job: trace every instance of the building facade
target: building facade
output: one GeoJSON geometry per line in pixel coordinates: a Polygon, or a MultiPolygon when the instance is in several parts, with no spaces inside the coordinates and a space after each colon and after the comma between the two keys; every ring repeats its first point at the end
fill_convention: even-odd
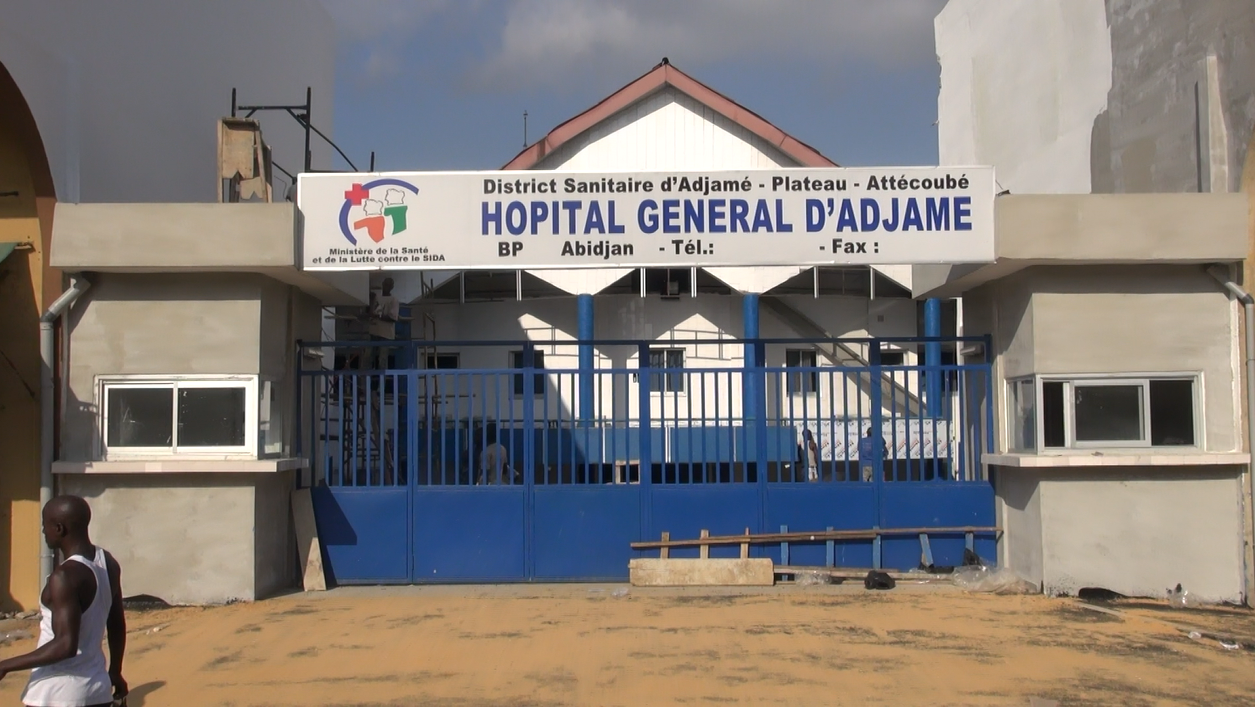
{"type": "MultiPolygon", "coordinates": [[[[42,583],[39,501],[53,490],[46,477],[52,458],[74,453],[55,440],[80,408],[64,394],[69,352],[67,331],[61,317],[49,317],[51,338],[47,365],[41,357],[41,318],[72,284],[67,274],[51,266],[53,229],[57,206],[110,202],[217,202],[223,184],[215,176],[218,120],[229,113],[233,87],[245,103],[303,102],[307,86],[313,90],[313,123],[326,130],[331,128],[334,30],[324,9],[318,3],[276,2],[259,9],[245,3],[229,3],[210,8],[171,8],[160,2],[109,4],[60,0],[9,4],[0,31],[0,169],[0,309],[0,559],[0,604],[4,609],[35,608],[42,583]]],[[[278,161],[301,166],[302,134],[294,120],[261,116],[278,161]]],[[[139,355],[134,342],[115,341],[115,356],[139,355]]],[[[314,164],[326,167],[329,148],[314,145],[314,164]]],[[[126,562],[126,545],[110,546],[126,562]]],[[[196,316],[184,310],[184,321],[196,316]]]]}
{"type": "Polygon", "coordinates": [[[940,163],[992,163],[1008,200],[1019,194],[1088,194],[1121,229],[1107,232],[1088,210],[1064,232],[1040,235],[1036,264],[1017,269],[964,295],[966,332],[993,334],[1002,403],[1000,449],[1008,454],[993,465],[1008,538],[1002,558],[1051,591],[1070,592],[1092,585],[1130,594],[1153,595],[1179,582],[1192,591],[1233,600],[1240,594],[1233,579],[1241,574],[1247,597],[1252,580],[1250,477],[1238,456],[1249,453],[1244,303],[1250,280],[1252,145],[1255,138],[1255,72],[1252,68],[1255,8],[1243,1],[1120,1],[983,3],[951,0],[936,19],[936,41],[943,74],[939,102],[940,163]],[[1125,441],[1086,439],[1084,406],[1105,396],[1129,395],[1128,413],[1141,427],[1112,433],[1125,441]],[[1245,266],[1235,263],[1237,234],[1244,231],[1245,266]],[[1185,422],[1188,409],[1196,429],[1192,436],[1171,427],[1185,422]],[[1128,536],[1144,538],[1145,553],[1126,546],[1128,536]],[[1189,204],[1212,204],[1215,210],[1196,211],[1189,204]],[[1163,397],[1175,385],[1180,398],[1163,397]]]}

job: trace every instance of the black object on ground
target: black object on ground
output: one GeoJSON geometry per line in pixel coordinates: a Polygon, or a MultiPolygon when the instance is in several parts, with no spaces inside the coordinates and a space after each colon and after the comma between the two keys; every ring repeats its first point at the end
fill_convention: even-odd
{"type": "Polygon", "coordinates": [[[896,588],[896,581],[885,572],[873,570],[869,572],[864,581],[865,588],[869,590],[886,590],[896,588]]]}

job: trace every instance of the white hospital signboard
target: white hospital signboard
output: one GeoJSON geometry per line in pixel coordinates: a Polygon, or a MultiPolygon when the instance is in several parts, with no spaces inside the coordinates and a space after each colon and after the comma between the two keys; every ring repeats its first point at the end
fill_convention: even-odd
{"type": "Polygon", "coordinates": [[[993,262],[994,256],[994,180],[992,168],[790,169],[706,172],[592,173],[538,171],[303,174],[298,177],[302,268],[322,271],[393,270],[806,265],[848,265],[993,262]]]}

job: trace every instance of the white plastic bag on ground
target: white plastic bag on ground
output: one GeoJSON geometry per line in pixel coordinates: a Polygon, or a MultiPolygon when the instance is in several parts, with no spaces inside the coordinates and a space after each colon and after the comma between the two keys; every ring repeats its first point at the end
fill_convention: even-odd
{"type": "Polygon", "coordinates": [[[831,584],[831,578],[827,573],[815,571],[808,571],[795,574],[794,579],[795,584],[801,586],[809,586],[831,584]]]}
{"type": "Polygon", "coordinates": [[[1038,594],[1038,588],[1008,568],[992,568],[981,566],[965,566],[956,568],[952,576],[952,583],[966,591],[977,593],[991,593],[1003,595],[1020,594],[1038,594]]]}

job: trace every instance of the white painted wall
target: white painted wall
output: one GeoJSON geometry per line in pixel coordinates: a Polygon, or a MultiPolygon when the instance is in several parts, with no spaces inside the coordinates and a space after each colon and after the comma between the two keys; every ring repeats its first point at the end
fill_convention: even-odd
{"type": "Polygon", "coordinates": [[[1112,82],[1112,49],[1103,0],[1069,0],[1060,3],[1035,0],[951,0],[935,19],[936,48],[941,66],[941,87],[938,101],[939,163],[943,165],[994,165],[1000,186],[1015,193],[1088,193],[1091,189],[1091,138],[1095,119],[1105,109],[1112,82]]]}
{"type": "MultiPolygon", "coordinates": [[[[5,4],[0,29],[0,62],[13,76],[35,117],[50,163],[58,199],[69,202],[204,202],[216,200],[217,119],[229,114],[232,87],[238,88],[241,104],[303,104],[307,85],[313,88],[313,124],[332,135],[335,29],[323,5],[313,0],[271,0],[261,3],[232,0],[210,3],[173,3],[157,0],[102,3],[89,0],[42,0],[5,4]]],[[[274,147],[274,159],[291,172],[302,166],[303,132],[287,114],[260,115],[266,140],[274,147]]],[[[330,151],[315,138],[315,167],[328,167],[330,151]]]]}
{"type": "MultiPolygon", "coordinates": [[[[799,166],[797,162],[766,141],[684,93],[666,86],[566,143],[542,159],[534,168],[563,171],[678,171],[768,169],[799,166]]],[[[739,292],[763,293],[797,275],[799,268],[777,267],[717,267],[706,270],[739,292]]],[[[621,278],[627,271],[619,270],[534,270],[528,271],[571,294],[594,294],[621,278]]],[[[882,273],[910,289],[910,267],[888,265],[882,273]]]]}
{"type": "Polygon", "coordinates": [[[675,171],[692,169],[727,170],[797,166],[795,162],[777,149],[740,126],[680,91],[668,86],[626,108],[548,155],[535,168],[569,171],[593,171],[609,169],[675,171]]]}

